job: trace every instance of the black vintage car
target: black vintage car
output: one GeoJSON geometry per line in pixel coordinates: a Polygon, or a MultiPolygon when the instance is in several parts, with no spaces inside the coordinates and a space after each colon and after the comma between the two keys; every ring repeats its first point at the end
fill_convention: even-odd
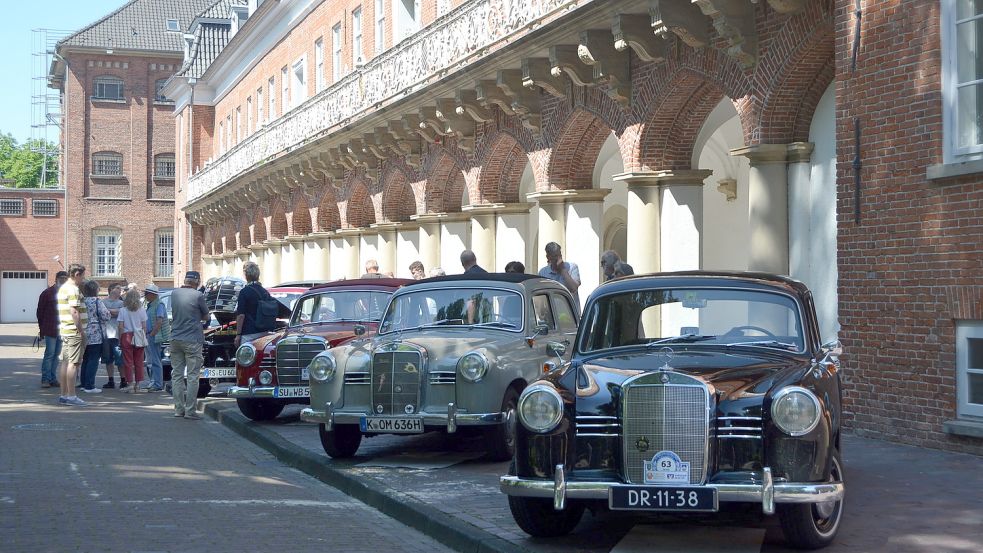
{"type": "Polygon", "coordinates": [[[840,416],[839,343],[821,344],[812,295],[804,284],[784,277],[753,273],[684,272],[628,277],[601,286],[588,298],[570,362],[529,385],[519,398],[515,457],[509,474],[500,480],[518,526],[533,536],[557,536],[573,531],[586,507],[633,511],[716,512],[723,501],[758,504],[765,514],[777,513],[788,543],[804,549],[828,546],[839,528],[845,487],[840,456],[840,416]]]}

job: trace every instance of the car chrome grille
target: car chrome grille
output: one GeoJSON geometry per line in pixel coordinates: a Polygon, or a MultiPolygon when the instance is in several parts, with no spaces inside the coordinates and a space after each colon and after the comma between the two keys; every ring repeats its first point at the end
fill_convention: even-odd
{"type": "Polygon", "coordinates": [[[269,370],[272,372],[276,367],[276,359],[270,356],[265,356],[260,362],[260,370],[269,370]]]}
{"type": "Polygon", "coordinates": [[[302,377],[302,370],[307,367],[316,355],[326,349],[326,343],[323,339],[315,337],[286,337],[277,344],[276,357],[277,383],[281,385],[295,385],[307,382],[302,377]]]}
{"type": "Polygon", "coordinates": [[[623,446],[625,450],[625,478],[630,483],[644,483],[644,462],[653,460],[656,454],[663,451],[671,451],[680,457],[681,461],[690,463],[690,484],[701,484],[705,480],[708,454],[709,406],[708,390],[701,381],[675,373],[668,384],[663,384],[648,374],[626,384],[623,390],[623,446]]]}
{"type": "Polygon", "coordinates": [[[745,439],[760,440],[762,437],[762,429],[763,423],[761,417],[727,416],[717,417],[717,439],[745,439]]]}
{"type": "Polygon", "coordinates": [[[346,373],[344,379],[344,384],[349,385],[367,385],[371,383],[370,373],[364,372],[354,372],[352,373],[346,373]]]}
{"type": "Polygon", "coordinates": [[[576,416],[576,435],[579,437],[616,437],[620,435],[622,426],[618,418],[613,416],[576,416]]]}
{"type": "Polygon", "coordinates": [[[456,371],[434,371],[429,373],[429,383],[432,385],[444,385],[448,384],[453,385],[456,383],[456,371]]]}
{"type": "Polygon", "coordinates": [[[373,354],[371,377],[373,412],[378,415],[402,415],[417,413],[419,409],[422,356],[418,351],[386,351],[373,354]]]}

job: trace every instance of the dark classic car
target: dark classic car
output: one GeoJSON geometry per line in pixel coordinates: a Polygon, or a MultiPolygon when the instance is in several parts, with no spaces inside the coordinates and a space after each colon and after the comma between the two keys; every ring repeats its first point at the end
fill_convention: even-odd
{"type": "Polygon", "coordinates": [[[339,345],[359,335],[374,333],[393,292],[403,285],[414,281],[403,279],[357,279],[339,281],[318,285],[294,300],[294,307],[287,327],[277,332],[240,345],[235,355],[236,385],[229,390],[228,395],[236,399],[240,411],[251,420],[269,420],[275,418],[286,405],[293,403],[308,404],[310,395],[308,365],[318,353],[339,345]]]}
{"type": "Polygon", "coordinates": [[[840,523],[844,486],[840,450],[841,397],[838,370],[839,343],[821,344],[812,296],[804,284],[790,279],[765,274],[685,272],[622,278],[599,287],[588,300],[578,332],[572,362],[530,384],[519,399],[515,458],[509,474],[500,480],[517,524],[532,536],[555,536],[571,532],[587,507],[634,511],[717,512],[720,502],[742,502],[759,505],[765,514],[777,513],[787,541],[800,548],[820,548],[832,542],[840,523]]]}
{"type": "Polygon", "coordinates": [[[371,339],[359,339],[320,354],[310,363],[312,407],[302,410],[301,420],[317,423],[324,452],[333,457],[354,456],[364,435],[423,433],[429,431],[485,433],[489,457],[500,460],[512,458],[516,403],[525,385],[562,361],[562,355],[577,329],[576,307],[570,293],[558,283],[529,274],[454,275],[417,281],[397,291],[388,307],[377,336],[371,339]]]}

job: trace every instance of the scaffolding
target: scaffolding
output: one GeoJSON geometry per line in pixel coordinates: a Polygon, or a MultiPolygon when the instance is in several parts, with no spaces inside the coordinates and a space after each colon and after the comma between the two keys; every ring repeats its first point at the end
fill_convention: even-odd
{"type": "Polygon", "coordinates": [[[57,170],[53,180],[49,174],[50,159],[58,160],[61,122],[61,100],[59,91],[48,88],[48,74],[58,41],[70,35],[73,31],[40,28],[32,30],[32,81],[30,146],[32,150],[45,156],[40,181],[42,187],[59,188],[57,170]]]}

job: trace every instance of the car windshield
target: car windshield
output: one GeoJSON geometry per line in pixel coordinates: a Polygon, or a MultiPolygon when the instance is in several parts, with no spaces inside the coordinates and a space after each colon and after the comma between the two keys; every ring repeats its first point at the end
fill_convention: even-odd
{"type": "Polygon", "coordinates": [[[291,316],[290,326],[295,326],[314,323],[324,323],[342,321],[379,321],[390,298],[391,294],[383,291],[347,291],[326,292],[307,296],[297,302],[291,316]]]}
{"type": "Polygon", "coordinates": [[[479,325],[492,328],[502,328],[508,330],[521,330],[523,325],[523,303],[521,294],[508,290],[468,288],[430,288],[403,294],[394,298],[385,315],[380,331],[384,333],[411,329],[444,326],[479,325]]]}
{"type": "Polygon", "coordinates": [[[584,318],[579,350],[584,353],[626,346],[657,346],[679,344],[759,347],[802,352],[805,344],[799,306],[794,299],[784,294],[733,288],[674,288],[641,290],[598,298],[584,318]]]}

